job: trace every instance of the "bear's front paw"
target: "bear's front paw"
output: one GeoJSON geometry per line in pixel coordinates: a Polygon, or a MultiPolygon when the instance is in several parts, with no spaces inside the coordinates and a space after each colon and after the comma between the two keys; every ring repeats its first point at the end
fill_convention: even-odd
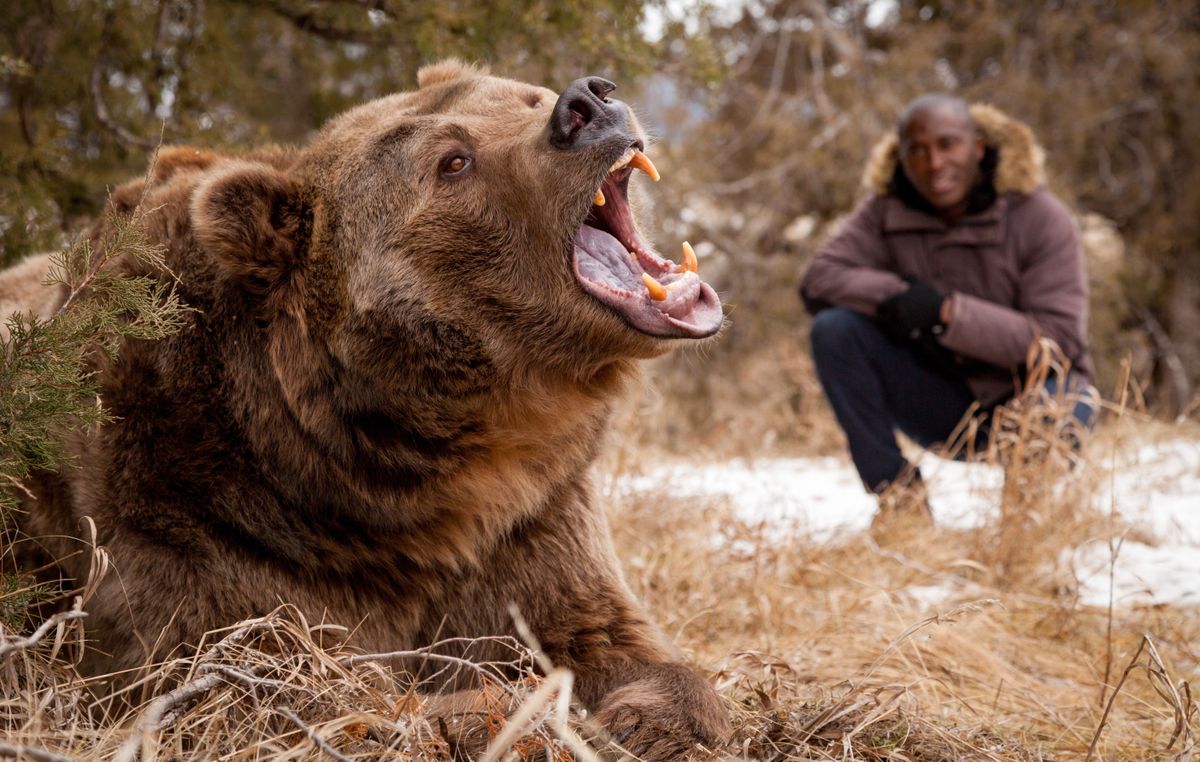
{"type": "Polygon", "coordinates": [[[605,697],[593,718],[621,748],[648,762],[671,760],[712,758],[728,737],[730,730],[727,714],[720,699],[709,684],[683,665],[657,665],[653,676],[640,678],[613,690],[605,697]]]}

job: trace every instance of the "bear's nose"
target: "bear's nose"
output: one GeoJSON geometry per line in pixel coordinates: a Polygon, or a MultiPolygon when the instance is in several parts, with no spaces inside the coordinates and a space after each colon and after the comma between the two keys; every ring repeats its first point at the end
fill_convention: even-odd
{"type": "Polygon", "coordinates": [[[628,131],[628,111],[624,103],[606,98],[617,87],[614,83],[600,77],[592,76],[577,79],[565,88],[552,111],[550,122],[551,135],[550,142],[556,149],[567,150],[580,149],[611,136],[615,132],[628,131]]]}

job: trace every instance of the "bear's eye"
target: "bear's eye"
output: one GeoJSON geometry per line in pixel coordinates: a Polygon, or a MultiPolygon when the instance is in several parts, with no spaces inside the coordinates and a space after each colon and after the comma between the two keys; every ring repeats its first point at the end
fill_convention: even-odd
{"type": "Polygon", "coordinates": [[[472,158],[460,155],[454,155],[444,159],[441,164],[440,171],[443,176],[455,176],[463,173],[472,165],[472,158]]]}

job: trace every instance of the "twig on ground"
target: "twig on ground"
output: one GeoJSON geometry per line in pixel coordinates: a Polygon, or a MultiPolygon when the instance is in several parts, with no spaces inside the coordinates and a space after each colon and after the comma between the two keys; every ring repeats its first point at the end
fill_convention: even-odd
{"type": "Polygon", "coordinates": [[[138,758],[149,738],[169,726],[170,722],[164,719],[167,713],[206,693],[223,681],[219,674],[209,674],[191,681],[168,693],[154,700],[138,720],[130,735],[118,750],[115,758],[116,762],[132,762],[138,758]]]}
{"type": "Polygon", "coordinates": [[[326,754],[341,762],[350,762],[349,758],[341,754],[318,735],[315,730],[302,721],[302,719],[291,710],[286,707],[276,707],[276,711],[288,719],[307,735],[306,736],[326,754]]]}
{"type": "Polygon", "coordinates": [[[523,703],[515,714],[507,720],[502,730],[489,744],[481,758],[481,762],[498,762],[503,754],[521,737],[535,726],[534,717],[549,705],[555,694],[565,688],[569,691],[571,680],[570,673],[563,670],[557,670],[549,676],[535,692],[523,703]]]}
{"type": "Polygon", "coordinates": [[[10,482],[13,486],[22,491],[25,495],[34,500],[37,499],[34,493],[17,478],[10,474],[0,474],[4,478],[10,482]]]}
{"type": "MultiPolygon", "coordinates": [[[[36,645],[52,630],[69,621],[86,618],[87,613],[79,609],[79,599],[77,599],[75,607],[68,611],[56,613],[46,620],[28,637],[7,642],[0,642],[0,659],[4,659],[13,653],[25,650],[36,645]]],[[[3,641],[3,635],[0,633],[0,641],[3,641]]]]}
{"type": "Polygon", "coordinates": [[[40,762],[72,762],[72,758],[43,749],[20,744],[11,744],[0,742],[0,757],[10,757],[20,759],[25,758],[40,762]]]}
{"type": "Polygon", "coordinates": [[[341,659],[339,663],[344,666],[350,667],[370,661],[387,661],[403,659],[416,659],[440,662],[465,668],[475,672],[482,678],[496,683],[511,695],[515,695],[515,691],[502,677],[489,671],[487,665],[476,663],[460,657],[429,652],[424,649],[358,655],[341,659]]]}
{"type": "MultiPolygon", "coordinates": [[[[220,673],[210,672],[187,682],[166,694],[155,699],[140,716],[129,736],[117,751],[115,762],[132,762],[137,759],[145,745],[152,736],[171,726],[174,718],[167,718],[167,713],[203,695],[221,683],[225,677],[220,673]]],[[[254,632],[272,630],[277,611],[263,617],[250,621],[235,629],[215,644],[195,661],[195,674],[204,671],[207,665],[224,654],[229,647],[238,643],[254,632]]]]}
{"type": "Polygon", "coordinates": [[[854,686],[839,700],[831,704],[803,725],[801,729],[804,734],[799,740],[799,744],[806,744],[818,733],[824,728],[851,714],[855,713],[873,702],[878,706],[879,702],[877,697],[865,693],[862,687],[854,686]]]}
{"type": "Polygon", "coordinates": [[[1091,759],[1102,732],[1107,722],[1110,711],[1127,677],[1137,665],[1140,656],[1149,640],[1148,636],[1143,635],[1141,642],[1117,683],[1106,705],[1099,723],[1094,733],[1085,756],[1085,762],[1091,759]]]}
{"type": "Polygon", "coordinates": [[[278,692],[299,691],[315,698],[316,693],[308,687],[251,674],[227,665],[213,664],[205,664],[197,672],[219,674],[234,682],[240,683],[254,690],[263,689],[272,689],[278,692]]]}

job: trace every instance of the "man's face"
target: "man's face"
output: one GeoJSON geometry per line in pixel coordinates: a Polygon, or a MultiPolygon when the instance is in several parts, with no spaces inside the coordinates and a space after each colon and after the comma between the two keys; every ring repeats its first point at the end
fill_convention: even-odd
{"type": "Polygon", "coordinates": [[[913,115],[900,138],[900,161],[906,176],[920,194],[935,208],[954,217],[965,211],[970,192],[980,178],[979,164],[984,154],[984,144],[974,125],[952,110],[934,108],[918,112],[913,115]]]}

